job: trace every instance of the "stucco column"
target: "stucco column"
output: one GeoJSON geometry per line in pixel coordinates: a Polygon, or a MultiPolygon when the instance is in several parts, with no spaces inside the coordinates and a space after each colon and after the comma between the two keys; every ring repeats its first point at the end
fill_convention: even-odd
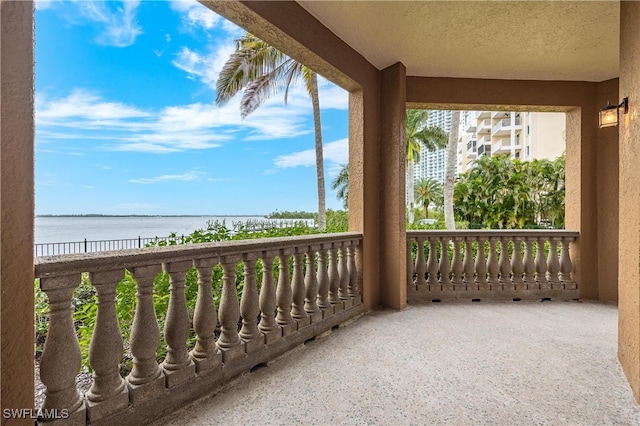
{"type": "MultiPolygon", "coordinates": [[[[617,127],[598,129],[597,146],[597,206],[598,277],[598,300],[618,301],[618,260],[619,200],[618,190],[619,184],[619,144],[617,127]]],[[[618,89],[619,83],[618,78],[598,83],[596,108],[600,108],[606,105],[608,101],[613,104],[619,101],[618,89]]]]}
{"type": "Polygon", "coordinates": [[[597,172],[596,168],[597,146],[597,112],[595,94],[594,90],[594,96],[579,108],[572,109],[566,113],[566,162],[565,179],[566,183],[565,200],[565,228],[571,230],[578,230],[580,234],[578,244],[571,246],[571,255],[574,265],[574,276],[579,285],[580,297],[584,299],[598,299],[598,255],[597,232],[597,172]]]}
{"type": "Polygon", "coordinates": [[[403,309],[406,305],[406,234],[405,203],[405,164],[406,160],[405,131],[406,103],[406,69],[403,64],[397,63],[381,71],[380,161],[380,271],[381,305],[396,309],[403,309]]]}
{"type": "Polygon", "coordinates": [[[640,190],[640,132],[640,25],[640,3],[632,1],[622,1],[620,7],[620,72],[619,91],[621,97],[629,96],[629,114],[622,116],[619,128],[620,152],[619,161],[620,165],[619,174],[619,252],[618,256],[619,276],[618,290],[619,294],[619,317],[618,356],[636,399],[640,403],[640,190]]]}
{"type": "Polygon", "coordinates": [[[362,291],[363,303],[366,310],[373,309],[380,304],[379,248],[380,244],[379,230],[380,226],[379,197],[378,189],[380,184],[379,167],[379,127],[380,117],[379,94],[379,85],[350,92],[349,103],[349,231],[362,232],[364,237],[361,249],[356,258],[358,269],[362,271],[362,291]]]}
{"type": "MultiPolygon", "coordinates": [[[[0,292],[1,408],[29,409],[33,407],[34,397],[34,380],[33,269],[33,221],[34,207],[33,164],[34,127],[33,114],[33,3],[29,1],[16,1],[0,0],[0,243],[0,292]]],[[[23,424],[33,424],[33,419],[25,419],[23,424]]],[[[10,424],[20,424],[20,421],[10,420],[10,424]]],[[[8,422],[2,414],[2,424],[8,422]]]]}

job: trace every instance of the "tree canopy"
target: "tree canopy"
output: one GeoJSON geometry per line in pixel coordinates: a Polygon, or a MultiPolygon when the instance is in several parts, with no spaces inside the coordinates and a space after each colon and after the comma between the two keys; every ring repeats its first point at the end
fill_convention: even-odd
{"type": "Polygon", "coordinates": [[[454,192],[454,207],[457,215],[461,220],[469,222],[469,227],[480,228],[518,228],[548,226],[559,228],[564,227],[565,165],[564,155],[554,160],[536,160],[525,162],[505,156],[480,156],[472,169],[458,177],[454,192]]]}

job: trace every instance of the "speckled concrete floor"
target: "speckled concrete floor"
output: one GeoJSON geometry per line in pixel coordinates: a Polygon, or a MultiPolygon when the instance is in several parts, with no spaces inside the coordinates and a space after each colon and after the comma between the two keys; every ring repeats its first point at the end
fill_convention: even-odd
{"type": "Polygon", "coordinates": [[[640,425],[640,406],[636,405],[617,359],[617,309],[614,305],[572,302],[528,302],[482,303],[411,306],[402,312],[376,311],[280,358],[267,367],[246,374],[216,396],[201,400],[159,421],[157,425],[194,425],[217,424],[261,425],[358,424],[390,425],[419,424],[473,425],[482,424],[500,425],[543,424],[599,425],[603,424],[640,425]]]}

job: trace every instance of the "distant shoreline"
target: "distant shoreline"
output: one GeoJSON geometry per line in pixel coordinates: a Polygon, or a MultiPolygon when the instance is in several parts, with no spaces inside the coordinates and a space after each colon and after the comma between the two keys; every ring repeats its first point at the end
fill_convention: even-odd
{"type": "Polygon", "coordinates": [[[251,214],[243,215],[239,214],[227,215],[212,214],[204,215],[140,215],[120,215],[98,214],[62,214],[58,215],[52,214],[43,214],[39,215],[35,215],[35,217],[57,217],[61,218],[66,217],[89,217],[93,218],[100,217],[164,217],[265,217],[265,218],[269,215],[257,214],[251,214]]]}

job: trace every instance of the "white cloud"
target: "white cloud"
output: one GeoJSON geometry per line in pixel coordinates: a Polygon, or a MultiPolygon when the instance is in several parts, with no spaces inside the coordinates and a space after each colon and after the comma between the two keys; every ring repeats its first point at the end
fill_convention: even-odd
{"type": "Polygon", "coordinates": [[[182,47],[173,62],[172,60],[173,65],[186,72],[190,78],[198,78],[211,89],[215,91],[216,80],[229,56],[233,53],[235,49],[233,45],[229,43],[224,43],[214,50],[206,54],[199,53],[187,47],[182,47]]]}
{"type": "Polygon", "coordinates": [[[229,140],[263,140],[292,137],[312,133],[308,120],[309,109],[285,107],[280,99],[272,99],[243,121],[239,115],[239,99],[233,99],[223,107],[199,103],[163,107],[159,110],[143,109],[119,102],[107,101],[96,94],[81,90],[74,90],[67,97],[49,98],[43,93],[36,94],[36,141],[41,149],[45,143],[53,144],[73,140],[95,148],[108,150],[153,153],[163,153],[214,148],[229,140]]]}
{"type": "MultiPolygon", "coordinates": [[[[284,168],[307,167],[315,166],[315,149],[307,149],[309,150],[300,151],[280,156],[274,159],[275,168],[284,168]]],[[[323,144],[323,157],[325,163],[332,167],[332,163],[336,165],[348,163],[348,138],[344,138],[339,140],[323,144]]]]}
{"type": "Polygon", "coordinates": [[[130,183],[141,184],[151,184],[169,181],[183,181],[187,182],[192,181],[196,181],[200,180],[205,173],[196,171],[191,171],[180,175],[172,174],[159,176],[151,178],[145,178],[133,179],[129,180],[130,183]]]}
{"type": "Polygon", "coordinates": [[[149,113],[121,103],[101,101],[99,97],[87,91],[81,90],[74,90],[70,95],[65,98],[59,99],[53,102],[46,104],[42,96],[37,93],[35,101],[38,118],[43,119],[55,119],[73,117],[95,120],[134,118],[148,117],[149,113]]]}
{"type": "Polygon", "coordinates": [[[198,2],[191,0],[171,0],[171,8],[179,13],[183,14],[183,18],[188,25],[199,26],[205,29],[212,29],[222,18],[218,15],[198,2]]]}
{"type": "MultiPolygon", "coordinates": [[[[109,46],[126,47],[134,44],[136,39],[143,31],[137,21],[137,10],[140,4],[140,0],[109,1],[71,0],[70,4],[74,4],[75,8],[65,8],[66,12],[63,16],[71,25],[82,25],[88,23],[96,23],[99,30],[99,34],[96,39],[97,43],[109,46]]],[[[38,11],[52,8],[66,0],[36,0],[35,6],[38,11]]]]}
{"type": "Polygon", "coordinates": [[[36,0],[35,3],[35,9],[38,10],[43,10],[48,9],[52,7],[53,0],[36,0]]]}

